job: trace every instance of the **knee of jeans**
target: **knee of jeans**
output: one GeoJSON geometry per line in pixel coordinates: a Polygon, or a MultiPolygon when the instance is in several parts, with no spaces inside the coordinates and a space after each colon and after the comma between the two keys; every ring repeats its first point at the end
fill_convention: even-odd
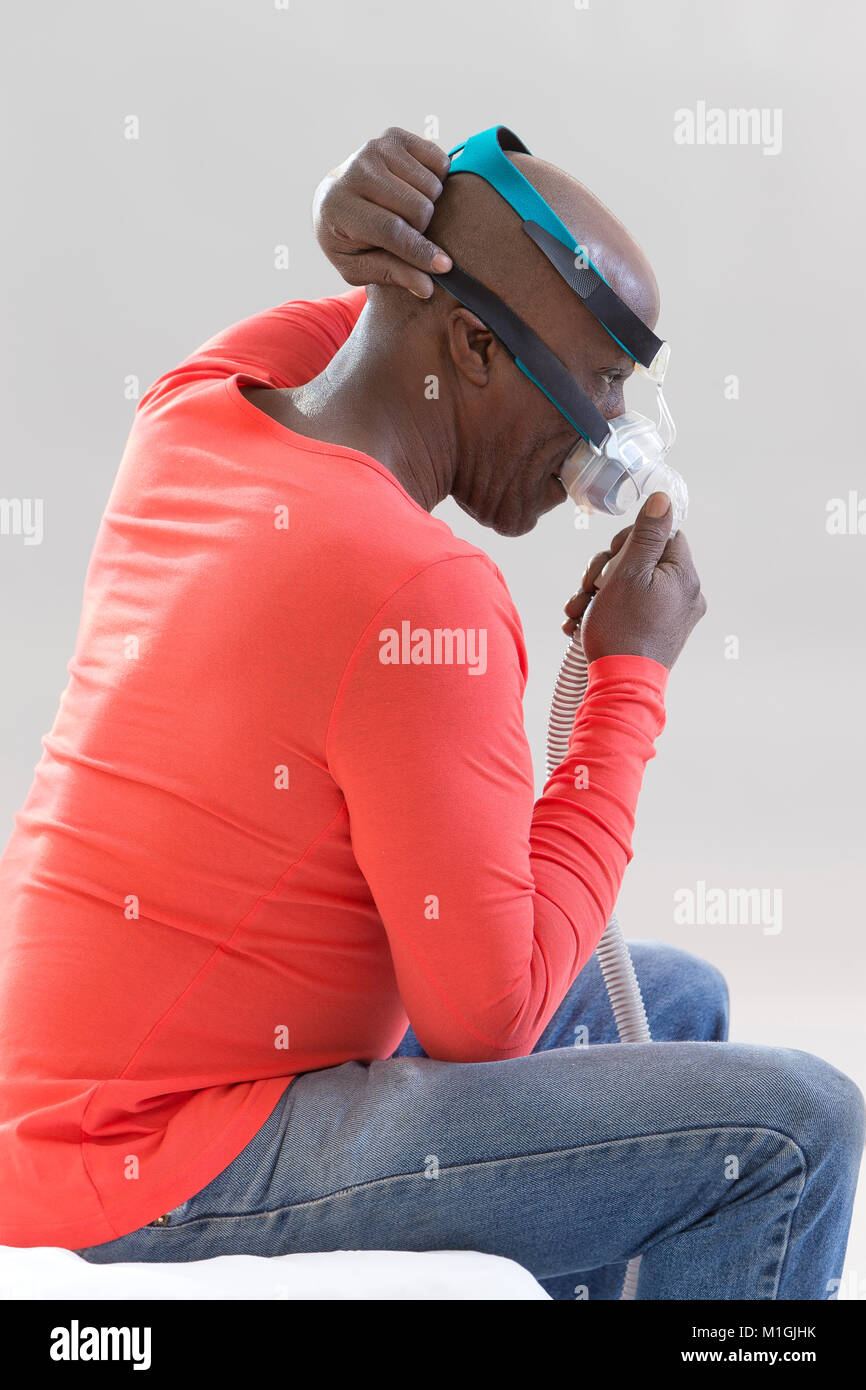
{"type": "Polygon", "coordinates": [[[851,1077],[824,1060],[810,1053],[798,1052],[797,1056],[802,1070],[817,1098],[816,1109],[831,1119],[837,1142],[847,1141],[858,1154],[862,1152],[866,1138],[866,1101],[860,1088],[851,1077]]]}
{"type": "Polygon", "coordinates": [[[789,1118],[793,1138],[797,1129],[806,1150],[822,1146],[839,1158],[847,1153],[852,1163],[859,1164],[866,1139],[866,1103],[859,1087],[849,1076],[816,1055],[791,1048],[773,1048],[773,1080],[782,1103],[783,1125],[785,1113],[789,1118]]]}
{"type": "MultiPolygon", "coordinates": [[[[652,953],[653,968],[662,969],[676,981],[677,995],[684,1003],[688,1003],[699,1020],[701,1036],[708,1040],[727,1040],[730,1009],[729,991],[725,977],[719,969],[708,961],[681,948],[662,942],[639,942],[632,945],[632,954],[639,957],[643,945],[652,953]]],[[[641,973],[637,958],[636,968],[639,978],[641,973]]]]}

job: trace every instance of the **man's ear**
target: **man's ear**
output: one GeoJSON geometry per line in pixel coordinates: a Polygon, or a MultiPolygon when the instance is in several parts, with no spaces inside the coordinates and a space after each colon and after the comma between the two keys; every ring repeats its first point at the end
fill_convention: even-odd
{"type": "Polygon", "coordinates": [[[446,324],[448,349],[455,367],[475,385],[485,387],[488,383],[493,360],[502,349],[500,344],[493,334],[476,315],[463,306],[458,306],[449,312],[446,324]]]}

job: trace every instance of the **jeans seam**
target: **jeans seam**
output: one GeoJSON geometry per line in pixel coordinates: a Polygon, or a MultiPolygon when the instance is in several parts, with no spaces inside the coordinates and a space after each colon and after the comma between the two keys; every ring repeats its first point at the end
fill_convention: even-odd
{"type": "MultiPolygon", "coordinates": [[[[770,1135],[783,1140],[797,1153],[801,1167],[801,1175],[809,1170],[804,1151],[792,1136],[771,1127],[748,1125],[717,1125],[637,1134],[620,1139],[614,1139],[550,1150],[502,1156],[491,1159],[480,1159],[460,1164],[440,1165],[439,1173],[456,1173],[506,1162],[520,1162],[531,1159],[552,1157],[616,1145],[633,1144],[642,1140],[693,1135],[744,1132],[751,1134],[770,1135]]],[[[317,1198],[256,1211],[212,1214],[199,1216],[160,1228],[168,1230],[185,1230],[199,1223],[239,1221],[257,1217],[274,1216],[284,1212],[302,1211],[332,1200],[408,1178],[423,1176],[421,1169],[347,1185],[317,1198]]],[[[779,1272],[788,1248],[790,1223],[779,1265],[779,1272]]],[[[796,1208],[803,1189],[802,1183],[792,1213],[796,1208]]]]}

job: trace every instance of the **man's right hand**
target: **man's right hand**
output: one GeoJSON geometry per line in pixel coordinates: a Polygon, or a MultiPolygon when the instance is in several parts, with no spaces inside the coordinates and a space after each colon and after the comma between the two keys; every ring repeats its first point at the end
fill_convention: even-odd
{"type": "Polygon", "coordinates": [[[436,143],[394,126],[377,138],[370,140],[333,171],[318,185],[313,204],[313,225],[319,245],[349,285],[400,285],[423,299],[431,296],[435,285],[427,271],[444,272],[451,268],[451,258],[423,235],[450,168],[450,158],[436,143]]]}
{"type": "Polygon", "coordinates": [[[572,632],[579,622],[584,649],[589,663],[604,655],[627,654],[649,657],[668,668],[672,667],[690,634],[707,609],[689,547],[682,531],[668,540],[671,524],[669,504],[662,515],[652,515],[651,507],[670,500],[662,493],[654,493],[643,506],[633,525],[615,535],[608,551],[598,554],[584,573],[582,591],[566,604],[567,621],[563,629],[572,632]]]}

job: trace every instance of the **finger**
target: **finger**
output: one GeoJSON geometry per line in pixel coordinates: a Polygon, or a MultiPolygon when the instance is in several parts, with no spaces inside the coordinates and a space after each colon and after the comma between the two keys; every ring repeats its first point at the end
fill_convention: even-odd
{"type": "Polygon", "coordinates": [[[588,590],[581,589],[568,600],[564,607],[564,611],[568,617],[573,617],[578,615],[581,607],[589,592],[588,590]]]}
{"type": "Polygon", "coordinates": [[[568,636],[572,636],[579,627],[582,619],[594,595],[588,594],[578,595],[579,601],[575,606],[574,611],[566,620],[562,625],[562,629],[568,636]]]}
{"type": "Polygon", "coordinates": [[[578,601],[587,593],[591,594],[594,589],[596,579],[610,557],[610,551],[603,551],[596,554],[589,563],[582,577],[580,590],[569,601],[565,607],[565,612],[570,613],[570,606],[578,601]]]}
{"type": "Polygon", "coordinates": [[[401,152],[396,150],[386,154],[380,151],[363,156],[347,181],[347,191],[356,198],[396,214],[419,231],[425,229],[433,214],[435,197],[439,196],[442,186],[439,180],[435,180],[430,193],[421,190],[403,176],[408,169],[393,169],[392,162],[397,164],[401,152]]]}
{"type": "MultiPolygon", "coordinates": [[[[429,200],[432,216],[432,205],[443,191],[444,181],[433,171],[400,146],[391,146],[383,151],[384,163],[391,173],[429,200]]],[[[423,230],[426,223],[418,228],[423,230]]]]}
{"type": "Polygon", "coordinates": [[[629,526],[616,533],[612,539],[609,547],[611,555],[617,554],[625,543],[633,528],[631,524],[629,526]]]}
{"type": "Polygon", "coordinates": [[[433,294],[434,282],[429,276],[410,266],[400,258],[383,251],[370,251],[360,253],[344,254],[334,258],[334,263],[346,282],[352,285],[391,285],[403,287],[422,299],[427,299],[433,294]]]}
{"type": "Polygon", "coordinates": [[[668,495],[659,491],[651,494],[640,510],[629,535],[623,544],[617,563],[633,574],[653,570],[661,558],[669,538],[672,523],[671,502],[668,495]]]}
{"type": "Polygon", "coordinates": [[[579,618],[594,595],[594,591],[584,591],[572,596],[564,607],[564,611],[569,619],[579,618]]]}
{"type": "Polygon", "coordinates": [[[447,176],[450,168],[450,157],[438,144],[412,132],[394,127],[385,133],[385,140],[392,145],[401,146],[411,155],[441,180],[447,176]]]}
{"type": "Polygon", "coordinates": [[[619,532],[612,540],[609,549],[597,553],[587,566],[581,581],[581,591],[571,599],[565,608],[566,613],[570,613],[570,605],[581,599],[584,593],[592,594],[597,586],[597,582],[606,564],[621,548],[632,528],[628,527],[619,532]]]}
{"type": "Polygon", "coordinates": [[[596,587],[599,576],[611,557],[611,550],[604,550],[593,557],[582,577],[581,586],[582,590],[592,593],[596,587]]]}
{"type": "Polygon", "coordinates": [[[419,270],[443,272],[451,268],[450,257],[401,216],[398,209],[386,210],[386,206],[364,199],[359,202],[356,212],[357,220],[357,239],[375,248],[384,250],[419,270]]]}

